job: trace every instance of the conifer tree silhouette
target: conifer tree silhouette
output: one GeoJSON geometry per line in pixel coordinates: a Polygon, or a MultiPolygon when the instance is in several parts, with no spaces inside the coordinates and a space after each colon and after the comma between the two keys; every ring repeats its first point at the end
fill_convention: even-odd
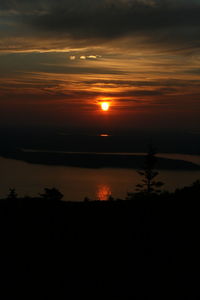
{"type": "Polygon", "coordinates": [[[155,167],[157,162],[156,153],[155,149],[150,144],[148,151],[146,155],[143,169],[138,171],[138,172],[142,177],[142,181],[141,183],[136,185],[136,191],[142,193],[146,194],[155,193],[159,193],[161,192],[160,188],[164,185],[164,183],[160,181],[156,181],[156,176],[160,173],[157,171],[155,171],[155,167]]]}

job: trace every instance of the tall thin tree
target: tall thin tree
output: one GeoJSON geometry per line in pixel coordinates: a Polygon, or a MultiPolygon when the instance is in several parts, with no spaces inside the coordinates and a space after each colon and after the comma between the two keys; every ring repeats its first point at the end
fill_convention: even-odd
{"type": "Polygon", "coordinates": [[[156,162],[157,164],[156,152],[154,148],[150,145],[148,151],[146,155],[143,169],[138,171],[138,172],[142,177],[142,181],[141,183],[136,185],[136,191],[139,192],[146,194],[156,193],[160,193],[161,192],[160,188],[164,185],[164,183],[160,181],[156,181],[156,178],[159,173],[159,172],[155,170],[156,162]]]}

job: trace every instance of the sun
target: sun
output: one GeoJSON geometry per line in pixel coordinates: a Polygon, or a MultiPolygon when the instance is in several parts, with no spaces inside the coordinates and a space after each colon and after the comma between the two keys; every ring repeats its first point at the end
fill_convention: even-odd
{"type": "Polygon", "coordinates": [[[104,111],[108,111],[109,109],[110,104],[107,102],[102,102],[101,105],[101,109],[104,111]]]}

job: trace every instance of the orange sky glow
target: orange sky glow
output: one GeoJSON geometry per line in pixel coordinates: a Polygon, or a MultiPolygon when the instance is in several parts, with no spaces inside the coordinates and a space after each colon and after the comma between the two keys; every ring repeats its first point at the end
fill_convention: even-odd
{"type": "Polygon", "coordinates": [[[181,4],[181,1],[171,4],[170,0],[165,1],[165,6],[159,1],[109,1],[101,0],[87,1],[92,3],[88,12],[84,0],[71,2],[67,0],[62,1],[63,15],[59,15],[61,8],[55,4],[51,7],[51,0],[47,3],[43,0],[33,1],[27,0],[26,5],[18,0],[15,1],[15,8],[11,7],[14,3],[8,0],[6,7],[0,5],[0,12],[4,16],[2,20],[3,30],[0,29],[1,36],[0,49],[0,107],[2,116],[0,124],[14,124],[35,125],[39,124],[69,126],[101,126],[105,120],[105,116],[99,108],[102,102],[108,103],[110,107],[106,122],[113,128],[122,127],[177,127],[200,128],[199,120],[200,106],[200,59],[198,42],[199,38],[199,17],[200,6],[195,2],[181,4]],[[185,16],[184,21],[174,18],[174,11],[185,16]],[[161,16],[169,18],[171,24],[160,22],[161,16]],[[70,24],[71,17],[67,19],[69,6],[74,21],[70,24]],[[118,21],[121,17],[123,21],[120,27],[118,21]],[[110,14],[111,8],[115,10],[115,14],[110,14]],[[20,23],[16,15],[21,16],[20,23]],[[90,14],[97,17],[89,18],[90,14]],[[28,18],[31,14],[31,24],[28,18]]]}

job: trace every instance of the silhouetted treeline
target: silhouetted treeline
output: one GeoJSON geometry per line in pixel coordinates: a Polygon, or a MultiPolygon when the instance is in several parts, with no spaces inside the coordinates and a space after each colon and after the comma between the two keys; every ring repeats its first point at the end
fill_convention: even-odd
{"type": "MultiPolygon", "coordinates": [[[[143,200],[153,199],[154,200],[161,199],[159,200],[168,199],[170,200],[183,198],[186,200],[189,198],[193,199],[197,199],[200,195],[200,180],[196,180],[193,184],[182,188],[177,189],[173,192],[157,190],[157,188],[148,190],[148,185],[144,179],[144,189],[142,185],[140,190],[136,189],[136,192],[131,193],[127,193],[127,197],[119,199],[120,198],[116,198],[112,195],[109,196],[106,202],[119,201],[132,201],[140,199],[143,200]]],[[[1,201],[11,200],[17,202],[17,200],[36,200],[59,201],[63,200],[64,195],[56,188],[54,187],[52,188],[44,188],[44,193],[38,193],[38,197],[32,197],[27,195],[23,197],[19,197],[16,190],[10,187],[8,195],[0,200],[1,201]]],[[[91,199],[86,197],[81,201],[88,202],[94,202],[98,199],[91,199]]],[[[153,186],[155,185],[155,181],[153,181],[153,186]]],[[[159,187],[162,184],[159,182],[159,187]]],[[[154,180],[155,176],[151,179],[154,180]]],[[[155,173],[152,174],[155,175],[155,173]]],[[[67,201],[62,201],[65,202],[67,201]]]]}

